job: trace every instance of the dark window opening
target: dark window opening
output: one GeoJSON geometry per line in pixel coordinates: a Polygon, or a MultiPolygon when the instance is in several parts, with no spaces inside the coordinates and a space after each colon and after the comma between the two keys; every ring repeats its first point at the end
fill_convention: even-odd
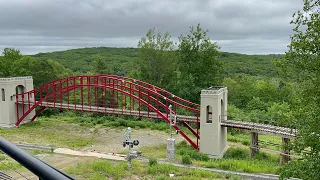
{"type": "Polygon", "coordinates": [[[2,87],[1,91],[2,95],[2,101],[5,101],[5,91],[2,87]]]}
{"type": "Polygon", "coordinates": [[[212,107],[211,106],[207,106],[206,111],[207,109],[207,113],[205,114],[207,114],[206,123],[212,123],[212,107]]]}

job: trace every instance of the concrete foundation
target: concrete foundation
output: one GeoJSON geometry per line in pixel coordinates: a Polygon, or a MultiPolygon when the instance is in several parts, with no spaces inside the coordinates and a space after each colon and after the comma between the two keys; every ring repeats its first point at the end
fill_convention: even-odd
{"type": "Polygon", "coordinates": [[[226,87],[212,87],[201,91],[200,116],[200,152],[207,154],[211,157],[216,158],[221,158],[227,149],[227,128],[221,126],[221,120],[227,119],[227,94],[228,92],[226,87]]]}
{"type": "MultiPolygon", "coordinates": [[[[33,80],[31,76],[26,76],[28,77],[22,77],[4,78],[0,78],[0,127],[10,128],[11,127],[15,127],[15,124],[17,121],[16,99],[15,94],[25,92],[32,90],[33,90],[33,80]]],[[[35,115],[35,111],[32,111],[25,119],[25,120],[29,120],[30,119],[35,115]]],[[[19,114],[22,115],[22,108],[19,108],[20,110],[19,114]]],[[[25,109],[27,109],[27,105],[25,105],[25,109]]],[[[21,106],[23,105],[18,105],[21,106]]]]}

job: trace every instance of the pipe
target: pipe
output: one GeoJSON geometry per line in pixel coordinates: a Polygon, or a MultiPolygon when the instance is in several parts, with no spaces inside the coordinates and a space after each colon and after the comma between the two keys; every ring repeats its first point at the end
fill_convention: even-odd
{"type": "Polygon", "coordinates": [[[73,178],[67,175],[44,162],[26,152],[19,148],[15,145],[9,142],[0,136],[0,150],[1,150],[15,160],[39,177],[39,179],[54,180],[68,180],[72,179],[73,180],[73,178]]]}

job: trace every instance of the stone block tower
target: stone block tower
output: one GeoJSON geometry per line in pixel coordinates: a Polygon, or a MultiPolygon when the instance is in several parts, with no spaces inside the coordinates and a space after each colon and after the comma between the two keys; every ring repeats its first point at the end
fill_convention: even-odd
{"type": "Polygon", "coordinates": [[[201,91],[200,114],[200,152],[207,154],[211,157],[216,158],[221,158],[223,155],[227,148],[227,128],[221,126],[221,121],[227,118],[227,96],[228,92],[226,87],[211,87],[201,91]]]}
{"type": "MultiPolygon", "coordinates": [[[[16,122],[17,122],[17,114],[16,99],[15,94],[26,92],[33,90],[33,80],[31,76],[27,76],[25,77],[20,77],[4,78],[0,78],[0,127],[14,127],[16,122]]],[[[31,119],[35,114],[35,110],[28,115],[25,119],[31,119]]],[[[20,110],[19,114],[22,114],[22,111],[20,110]]],[[[21,109],[23,108],[18,108],[21,109]]]]}

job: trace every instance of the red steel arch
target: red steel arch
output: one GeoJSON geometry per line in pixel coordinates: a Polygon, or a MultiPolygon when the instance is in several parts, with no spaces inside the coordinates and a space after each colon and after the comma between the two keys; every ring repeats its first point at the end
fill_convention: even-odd
{"type": "Polygon", "coordinates": [[[89,75],[85,76],[73,76],[52,81],[35,88],[34,90],[16,95],[16,108],[17,118],[16,127],[36,108],[40,107],[35,116],[31,118],[32,122],[45,108],[56,108],[83,111],[101,112],[128,115],[142,117],[163,119],[170,124],[170,112],[169,105],[173,105],[172,112],[173,115],[179,114],[193,116],[197,116],[196,127],[196,132],[185,120],[180,124],[172,126],[196,149],[198,149],[199,137],[198,129],[199,105],[178,97],[167,91],[142,81],[137,80],[120,76],[108,75],[89,75]],[[184,126],[195,135],[196,143],[180,128],[184,126]]]}

